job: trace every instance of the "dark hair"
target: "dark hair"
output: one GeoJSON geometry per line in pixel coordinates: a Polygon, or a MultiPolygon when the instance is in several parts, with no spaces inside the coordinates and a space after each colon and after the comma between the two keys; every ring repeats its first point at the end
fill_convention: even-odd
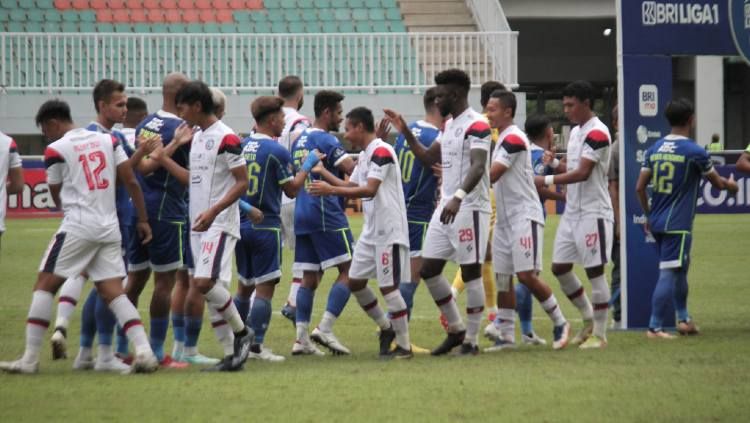
{"type": "Polygon", "coordinates": [[[431,108],[436,107],[435,100],[438,95],[439,91],[437,87],[431,87],[425,91],[423,98],[423,103],[425,111],[429,111],[431,108]]]}
{"type": "Polygon", "coordinates": [[[471,86],[471,82],[469,76],[462,70],[454,68],[452,69],[444,70],[436,75],[434,79],[437,85],[453,85],[458,87],[468,94],[471,86]]]}
{"type": "Polygon", "coordinates": [[[326,109],[335,109],[337,104],[341,102],[344,98],[344,96],[338,92],[327,90],[323,90],[316,93],[314,100],[314,113],[316,118],[320,117],[326,109]]]}
{"type": "Polygon", "coordinates": [[[282,98],[275,96],[261,96],[254,100],[251,105],[251,113],[256,122],[259,123],[263,122],[267,117],[274,113],[281,111],[284,102],[282,98]]]}
{"type": "Polygon", "coordinates": [[[147,105],[145,101],[140,98],[136,97],[128,97],[127,104],[128,113],[147,113],[147,105]]]}
{"type": "Polygon", "coordinates": [[[577,98],[581,102],[589,101],[589,107],[593,110],[594,98],[594,89],[592,85],[587,81],[582,80],[578,80],[570,83],[564,88],[562,93],[564,97],[573,97],[577,98]]]}
{"type": "Polygon", "coordinates": [[[535,140],[539,139],[543,136],[547,129],[550,125],[550,119],[544,115],[537,114],[531,116],[526,119],[524,131],[531,140],[535,140]]]}
{"type": "Polygon", "coordinates": [[[370,132],[374,132],[375,128],[374,122],[374,118],[371,110],[365,107],[358,107],[353,109],[347,113],[346,118],[350,120],[354,125],[361,123],[364,127],[366,131],[370,132]]]}
{"type": "Polygon", "coordinates": [[[504,108],[511,108],[512,113],[511,117],[515,117],[517,103],[515,95],[511,92],[506,90],[498,90],[492,91],[491,98],[498,99],[504,108]]]}
{"type": "Polygon", "coordinates": [[[51,99],[42,104],[38,110],[35,119],[36,125],[38,126],[50,120],[54,119],[65,122],[72,122],[71,110],[69,106],[65,101],[58,99],[51,99]]]}
{"type": "Polygon", "coordinates": [[[671,127],[678,127],[687,125],[690,119],[695,113],[693,104],[688,100],[684,98],[681,98],[670,101],[666,106],[664,114],[671,127]]]}
{"type": "Polygon", "coordinates": [[[203,114],[212,114],[215,110],[215,106],[212,93],[209,87],[204,82],[197,80],[186,83],[177,93],[175,99],[175,104],[186,104],[190,105],[200,101],[203,114]]]}
{"type": "Polygon", "coordinates": [[[278,88],[278,94],[281,98],[286,99],[290,98],[296,94],[303,88],[303,84],[301,80],[298,76],[290,75],[283,78],[279,81],[278,88]]]}
{"type": "Polygon", "coordinates": [[[103,101],[108,102],[113,93],[118,92],[124,92],[125,88],[124,84],[110,79],[101,79],[95,86],[93,92],[93,99],[96,113],[97,112],[98,114],[99,110],[98,102],[103,101]]]}
{"type": "Polygon", "coordinates": [[[492,93],[498,90],[502,90],[507,91],[507,89],[505,85],[497,81],[488,81],[481,85],[481,90],[480,103],[483,109],[487,104],[492,93]]]}

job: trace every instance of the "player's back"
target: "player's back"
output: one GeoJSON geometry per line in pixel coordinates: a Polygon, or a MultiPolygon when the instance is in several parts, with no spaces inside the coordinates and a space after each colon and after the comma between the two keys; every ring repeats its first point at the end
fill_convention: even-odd
{"type": "Polygon", "coordinates": [[[652,230],[656,232],[685,231],[691,230],[696,206],[701,177],[712,170],[713,166],[708,153],[691,139],[673,135],[667,135],[647,150],[644,166],[652,171],[652,200],[649,221],[652,230]]]}
{"type": "Polygon", "coordinates": [[[293,108],[287,107],[282,108],[284,115],[285,125],[279,138],[279,142],[283,147],[289,151],[291,151],[294,140],[292,137],[300,133],[301,131],[310,127],[310,120],[293,108]]]}
{"type": "Polygon", "coordinates": [[[18,153],[17,146],[15,142],[12,138],[1,132],[0,133],[0,181],[4,181],[0,186],[0,234],[5,230],[4,218],[6,213],[6,204],[7,198],[5,181],[7,180],[9,169],[13,167],[19,167],[21,163],[20,155],[18,153]]]}
{"type": "Polygon", "coordinates": [[[568,218],[602,218],[613,220],[614,218],[608,186],[609,155],[610,151],[611,139],[608,128],[597,117],[593,117],[582,125],[574,127],[570,134],[567,151],[567,170],[572,171],[578,168],[582,158],[596,162],[587,180],[567,185],[566,194],[566,207],[564,215],[568,218]]]}
{"type": "MultiPolygon", "coordinates": [[[[187,188],[162,167],[158,167],[154,172],[139,178],[143,192],[148,213],[150,218],[160,220],[171,220],[178,221],[184,219],[187,214],[187,204],[184,200],[187,188]]],[[[160,135],[164,146],[168,145],[173,140],[176,129],[184,122],[174,114],[160,110],[147,116],[136,128],[136,137],[160,135]]],[[[189,145],[184,145],[177,149],[171,158],[179,165],[184,168],[188,168],[190,149],[189,145]]]]}
{"type": "MultiPolygon", "coordinates": [[[[118,217],[121,223],[128,226],[131,222],[135,214],[130,197],[124,186],[118,185],[116,188],[116,205],[118,217]]],[[[110,135],[116,138],[124,151],[129,158],[135,152],[131,149],[124,134],[116,130],[111,130],[106,128],[94,120],[85,129],[91,131],[110,135]]]]}
{"type": "Polygon", "coordinates": [[[496,223],[498,227],[510,225],[521,219],[529,219],[543,223],[543,215],[540,201],[534,182],[534,173],[531,161],[531,144],[524,133],[516,125],[511,125],[499,134],[499,143],[496,147],[493,160],[499,162],[508,168],[499,180],[495,182],[494,187],[497,206],[497,214],[496,223]]]}
{"type": "MultiPolygon", "coordinates": [[[[415,156],[402,134],[398,136],[394,148],[397,155],[402,179],[402,187],[405,199],[407,218],[411,221],[428,222],[436,206],[438,187],[438,180],[431,169],[424,166],[415,156]]],[[[427,122],[421,120],[410,124],[409,128],[419,142],[428,149],[439,135],[439,129],[427,122]]]]}
{"type": "MultiPolygon", "coordinates": [[[[343,199],[333,196],[324,196],[316,197],[312,196],[305,190],[300,190],[296,198],[295,217],[295,234],[307,234],[319,231],[333,231],[348,228],[348,222],[345,215],[343,199]]],[[[311,151],[316,150],[326,155],[322,161],[326,169],[343,180],[344,176],[337,166],[346,157],[346,153],[336,137],[326,132],[316,128],[307,128],[295,142],[292,151],[292,157],[296,173],[301,169],[304,159],[311,151]]],[[[320,180],[320,176],[313,174],[309,174],[306,184],[312,180],[320,180]]]]}
{"type": "MultiPolygon", "coordinates": [[[[244,139],[242,153],[247,163],[249,183],[248,190],[242,197],[245,201],[262,211],[264,215],[263,222],[251,226],[262,227],[279,228],[281,223],[280,216],[281,200],[283,191],[282,186],[291,179],[291,155],[284,147],[267,135],[257,133],[244,139]]],[[[249,220],[244,214],[240,219],[243,225],[251,224],[249,220]]]]}
{"type": "Polygon", "coordinates": [[[125,162],[127,158],[117,138],[111,135],[98,133],[81,128],[77,128],[68,132],[60,139],[49,145],[45,151],[45,162],[49,184],[62,184],[60,196],[64,216],[61,231],[74,231],[76,235],[89,240],[118,241],[120,237],[117,212],[115,207],[116,169],[119,164],[125,162]]]}

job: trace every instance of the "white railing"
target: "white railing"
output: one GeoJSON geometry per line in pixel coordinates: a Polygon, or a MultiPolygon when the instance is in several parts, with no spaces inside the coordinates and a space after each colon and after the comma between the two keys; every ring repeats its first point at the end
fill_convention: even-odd
{"type": "MultiPolygon", "coordinates": [[[[478,27],[481,32],[490,32],[511,33],[512,40],[508,49],[492,44],[487,44],[487,49],[495,64],[507,64],[512,62],[514,65],[507,69],[510,73],[508,81],[517,81],[517,69],[516,65],[517,57],[517,32],[512,32],[499,0],[465,0],[478,27]]],[[[510,86],[515,86],[511,82],[510,86]]]]}
{"type": "Polygon", "coordinates": [[[112,78],[126,83],[130,90],[146,92],[160,90],[161,80],[169,72],[180,71],[222,89],[237,92],[274,90],[279,79],[288,74],[299,75],[310,89],[365,90],[371,92],[379,90],[418,90],[432,85],[435,73],[450,67],[459,67],[467,71],[475,85],[493,79],[516,85],[516,52],[517,34],[510,32],[480,32],[475,33],[283,34],[194,34],[0,33],[0,87],[7,91],[30,91],[55,92],[88,89],[102,78],[112,78]]]}

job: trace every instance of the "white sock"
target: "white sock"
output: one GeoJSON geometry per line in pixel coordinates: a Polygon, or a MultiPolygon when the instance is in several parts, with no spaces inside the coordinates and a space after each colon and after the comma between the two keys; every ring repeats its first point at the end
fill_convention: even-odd
{"type": "Polygon", "coordinates": [[[496,327],[500,330],[501,336],[504,339],[511,342],[515,342],[515,310],[513,309],[499,308],[497,313],[496,322],[495,320],[496,327]]]}
{"type": "Polygon", "coordinates": [[[223,348],[224,356],[233,355],[234,353],[234,334],[231,328],[221,314],[216,310],[211,307],[209,309],[209,316],[213,330],[219,342],[223,348]]]}
{"type": "Polygon", "coordinates": [[[64,283],[61,288],[59,296],[55,328],[62,328],[67,329],[70,318],[74,311],[78,301],[80,298],[83,286],[87,280],[81,275],[69,278],[64,283]]]}
{"type": "Polygon", "coordinates": [[[590,301],[586,294],[581,282],[572,270],[570,272],[557,276],[556,276],[560,284],[563,291],[579,310],[582,316],[583,320],[591,320],[593,317],[593,309],[590,301]]]}
{"type": "Polygon", "coordinates": [[[465,290],[467,294],[466,300],[467,312],[467,318],[465,342],[474,345],[478,345],[478,336],[484,309],[485,298],[483,282],[481,277],[469,281],[465,281],[465,290]]]}
{"type": "Polygon", "coordinates": [[[296,307],[296,296],[301,284],[301,279],[297,278],[293,278],[292,282],[291,282],[289,294],[287,299],[287,303],[292,307],[296,307]]]}
{"type": "Polygon", "coordinates": [[[433,299],[447,320],[450,332],[458,332],[466,329],[461,318],[459,310],[455,300],[451,292],[451,287],[446,278],[441,274],[424,280],[425,284],[433,299]]]}
{"type": "Polygon", "coordinates": [[[184,355],[187,356],[194,356],[198,354],[198,350],[197,346],[195,347],[185,347],[184,350],[184,355]]]}
{"type": "Polygon", "coordinates": [[[566,320],[558,303],[554,294],[551,294],[549,298],[539,303],[548,315],[552,321],[555,326],[560,326],[566,323],[566,320]]]}
{"type": "Polygon", "coordinates": [[[390,321],[396,336],[396,341],[397,345],[404,349],[409,350],[411,349],[411,345],[408,327],[408,313],[406,304],[399,290],[395,290],[384,296],[385,301],[390,315],[390,321]]]}
{"type": "Polygon", "coordinates": [[[32,301],[29,309],[26,326],[26,347],[22,359],[25,363],[37,363],[39,360],[39,356],[44,337],[50,322],[54,300],[53,294],[46,291],[38,290],[33,292],[32,297],[32,301]]]}
{"type": "Polygon", "coordinates": [[[366,287],[358,291],[352,291],[352,293],[361,307],[373,321],[377,324],[380,329],[388,329],[390,326],[390,322],[383,311],[379,306],[375,294],[369,287],[365,286],[366,287]]]}
{"type": "Polygon", "coordinates": [[[149,341],[137,311],[126,295],[122,294],[110,302],[109,307],[115,315],[119,324],[123,329],[129,340],[134,346],[136,355],[143,354],[153,353],[151,349],[149,341]]]}
{"type": "Polygon", "coordinates": [[[608,314],[608,303],[610,299],[610,290],[605,275],[603,274],[590,280],[592,287],[593,313],[593,334],[603,339],[606,339],[607,322],[608,314]]]}
{"type": "Polygon", "coordinates": [[[309,333],[309,322],[301,322],[297,321],[296,324],[296,341],[303,342],[310,342],[309,333]]]}
{"type": "Polygon", "coordinates": [[[213,287],[204,295],[209,306],[210,307],[218,311],[226,322],[228,323],[234,333],[238,333],[245,329],[245,324],[242,320],[232,300],[230,292],[220,283],[215,283],[213,287]]]}
{"type": "Polygon", "coordinates": [[[92,349],[89,347],[79,347],[78,356],[81,360],[89,360],[91,359],[93,355],[92,353],[92,349]]]}
{"type": "Polygon", "coordinates": [[[111,345],[99,344],[97,346],[97,361],[108,361],[114,359],[114,356],[111,345]]]}
{"type": "Polygon", "coordinates": [[[184,356],[185,348],[184,342],[178,341],[174,341],[173,348],[172,356],[178,356],[182,353],[184,356]]]}
{"type": "Polygon", "coordinates": [[[325,311],[319,324],[318,325],[318,329],[323,332],[327,333],[331,333],[334,324],[337,319],[337,317],[331,313],[327,311],[325,311]]]}

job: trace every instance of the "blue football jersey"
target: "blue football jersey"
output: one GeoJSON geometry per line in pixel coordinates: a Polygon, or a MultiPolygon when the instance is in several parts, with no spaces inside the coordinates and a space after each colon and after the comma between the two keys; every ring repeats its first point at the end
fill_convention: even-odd
{"type": "MultiPolygon", "coordinates": [[[[149,219],[169,221],[183,221],[187,215],[187,205],[185,198],[188,187],[183,185],[164,168],[160,167],[149,175],[142,176],[140,180],[149,219]]],[[[136,146],[139,135],[151,135],[156,134],[160,135],[164,146],[168,145],[172,141],[176,129],[184,122],[173,114],[161,110],[146,117],[136,128],[136,146]]],[[[177,149],[171,158],[179,165],[187,169],[189,165],[189,145],[185,145],[177,149]]]]}
{"type": "MultiPolygon", "coordinates": [[[[122,184],[117,184],[116,189],[116,209],[119,221],[121,225],[131,225],[135,215],[135,211],[130,197],[124,185],[122,184]]],[[[102,133],[106,133],[110,134],[118,140],[128,157],[132,157],[133,151],[129,145],[125,136],[121,132],[114,130],[109,130],[96,122],[91,122],[86,128],[87,130],[102,133]]]]}
{"type": "Polygon", "coordinates": [[[243,148],[242,153],[247,163],[249,185],[248,190],[242,197],[243,200],[262,211],[265,219],[259,224],[253,225],[245,214],[241,214],[241,226],[245,227],[268,228],[280,228],[281,222],[280,213],[282,194],[282,185],[292,180],[292,162],[290,153],[276,141],[265,135],[257,133],[244,139],[242,143],[243,148]]]}
{"type": "MultiPolygon", "coordinates": [[[[320,231],[331,231],[348,228],[348,222],[344,212],[344,200],[335,196],[312,196],[305,190],[301,190],[296,197],[295,216],[295,234],[307,234],[320,231]]],[[[336,165],[346,156],[346,152],[336,137],[326,132],[316,128],[307,128],[295,141],[292,148],[292,156],[295,172],[299,171],[308,152],[316,149],[327,156],[323,161],[324,165],[328,171],[342,179],[345,177],[336,165]]],[[[318,175],[310,174],[306,182],[321,179],[318,175]]]]}
{"type": "Polygon", "coordinates": [[[646,151],[643,167],[651,170],[652,178],[651,211],[649,217],[649,222],[652,231],[659,233],[678,231],[690,231],[693,223],[701,178],[713,169],[709,154],[692,140],[684,137],[670,135],[658,141],[646,151]]]}
{"type": "MultiPolygon", "coordinates": [[[[438,194],[438,181],[431,168],[425,168],[421,161],[417,159],[403,136],[399,135],[396,141],[394,148],[397,155],[402,175],[402,184],[406,203],[407,219],[413,222],[429,222],[436,206],[438,194]]],[[[440,133],[438,128],[424,121],[420,120],[409,125],[410,129],[419,142],[428,149],[440,133]]]]}

